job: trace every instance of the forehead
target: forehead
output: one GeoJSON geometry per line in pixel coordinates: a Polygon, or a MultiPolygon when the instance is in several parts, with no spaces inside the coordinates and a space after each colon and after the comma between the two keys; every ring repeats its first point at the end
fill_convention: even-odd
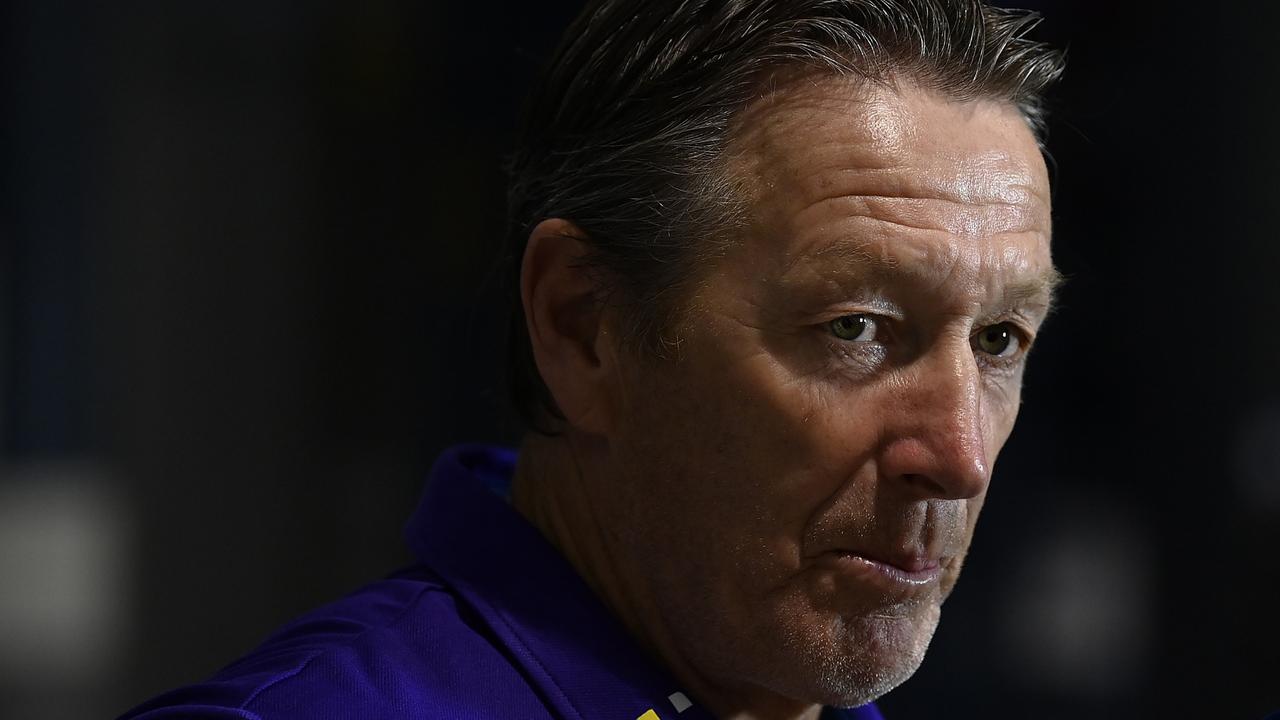
{"type": "Polygon", "coordinates": [[[811,273],[814,267],[951,277],[993,292],[1003,279],[1026,283],[1039,277],[1050,283],[1052,267],[1049,255],[1050,207],[1047,174],[1035,138],[1013,106],[995,101],[952,101],[909,85],[895,89],[844,78],[799,79],[761,98],[741,114],[731,147],[729,170],[744,189],[749,205],[748,255],[782,275],[811,273]]]}
{"type": "MultiPolygon", "coordinates": [[[[738,117],[730,150],[731,168],[758,198],[785,183],[797,202],[820,200],[842,174],[869,188],[891,190],[904,197],[947,199],[967,204],[1014,203],[1035,198],[1048,210],[1048,184],[1043,162],[1033,136],[1013,105],[992,100],[952,101],[908,84],[896,89],[850,78],[825,77],[795,80],[762,96],[738,117]]],[[[858,190],[858,183],[846,189],[858,190]]]]}

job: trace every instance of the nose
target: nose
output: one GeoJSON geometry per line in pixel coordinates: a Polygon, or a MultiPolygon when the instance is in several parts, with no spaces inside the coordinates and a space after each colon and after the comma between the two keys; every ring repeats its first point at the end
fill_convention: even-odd
{"type": "Polygon", "coordinates": [[[936,346],[931,353],[923,355],[908,369],[895,404],[898,410],[887,429],[879,459],[882,476],[896,481],[913,493],[925,499],[967,499],[985,492],[991,474],[986,449],[986,431],[983,413],[983,380],[967,339],[962,344],[957,340],[946,347],[936,346]]]}

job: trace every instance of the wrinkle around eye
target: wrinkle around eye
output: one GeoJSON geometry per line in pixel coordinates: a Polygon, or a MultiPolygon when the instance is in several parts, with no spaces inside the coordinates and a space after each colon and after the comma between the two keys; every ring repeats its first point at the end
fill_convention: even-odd
{"type": "Polygon", "coordinates": [[[994,393],[999,400],[1006,404],[1011,404],[1016,398],[1018,403],[1021,404],[1021,389],[1024,366],[1023,362],[1018,365],[1000,372],[994,373],[982,372],[983,386],[987,392],[994,393]]]}
{"type": "Polygon", "coordinates": [[[826,342],[826,353],[828,357],[829,375],[839,375],[847,377],[853,372],[860,379],[864,379],[882,370],[888,358],[889,350],[880,340],[873,340],[860,342],[843,340],[831,335],[826,342]]]}
{"type": "Polygon", "coordinates": [[[1006,390],[1010,383],[1020,388],[1027,361],[1027,348],[1023,347],[1016,354],[1004,358],[988,355],[975,350],[975,360],[978,364],[984,383],[1006,390]],[[986,360],[980,359],[985,354],[986,360]]]}

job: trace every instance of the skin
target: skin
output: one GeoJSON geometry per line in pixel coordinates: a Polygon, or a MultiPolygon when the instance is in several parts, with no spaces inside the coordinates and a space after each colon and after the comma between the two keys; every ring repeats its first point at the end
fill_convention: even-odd
{"type": "Polygon", "coordinates": [[[534,229],[524,261],[522,292],[535,359],[566,420],[562,436],[527,440],[513,491],[515,505],[557,545],[640,642],[703,704],[721,718],[816,718],[822,705],[853,706],[873,700],[905,680],[918,666],[961,569],[998,455],[1016,420],[1026,354],[1050,306],[1055,277],[1050,254],[1050,205],[1047,173],[1034,137],[1011,105],[993,101],[955,102],[903,82],[895,90],[839,78],[808,78],[774,91],[742,112],[727,167],[748,194],[748,219],[738,238],[697,282],[668,338],[674,351],[660,359],[621,349],[614,314],[594,302],[592,279],[575,263],[588,239],[567,220],[548,220],[534,229]]]}

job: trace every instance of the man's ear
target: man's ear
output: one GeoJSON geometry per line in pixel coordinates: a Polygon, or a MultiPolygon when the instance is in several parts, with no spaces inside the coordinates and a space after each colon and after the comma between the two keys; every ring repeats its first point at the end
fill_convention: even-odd
{"type": "Polygon", "coordinates": [[[581,431],[596,434],[608,434],[613,416],[611,384],[614,375],[612,339],[604,323],[604,315],[592,270],[583,262],[589,251],[586,234],[571,222],[561,219],[548,219],[539,223],[532,231],[523,256],[521,272],[521,297],[534,360],[541,376],[569,426],[581,431]]]}

